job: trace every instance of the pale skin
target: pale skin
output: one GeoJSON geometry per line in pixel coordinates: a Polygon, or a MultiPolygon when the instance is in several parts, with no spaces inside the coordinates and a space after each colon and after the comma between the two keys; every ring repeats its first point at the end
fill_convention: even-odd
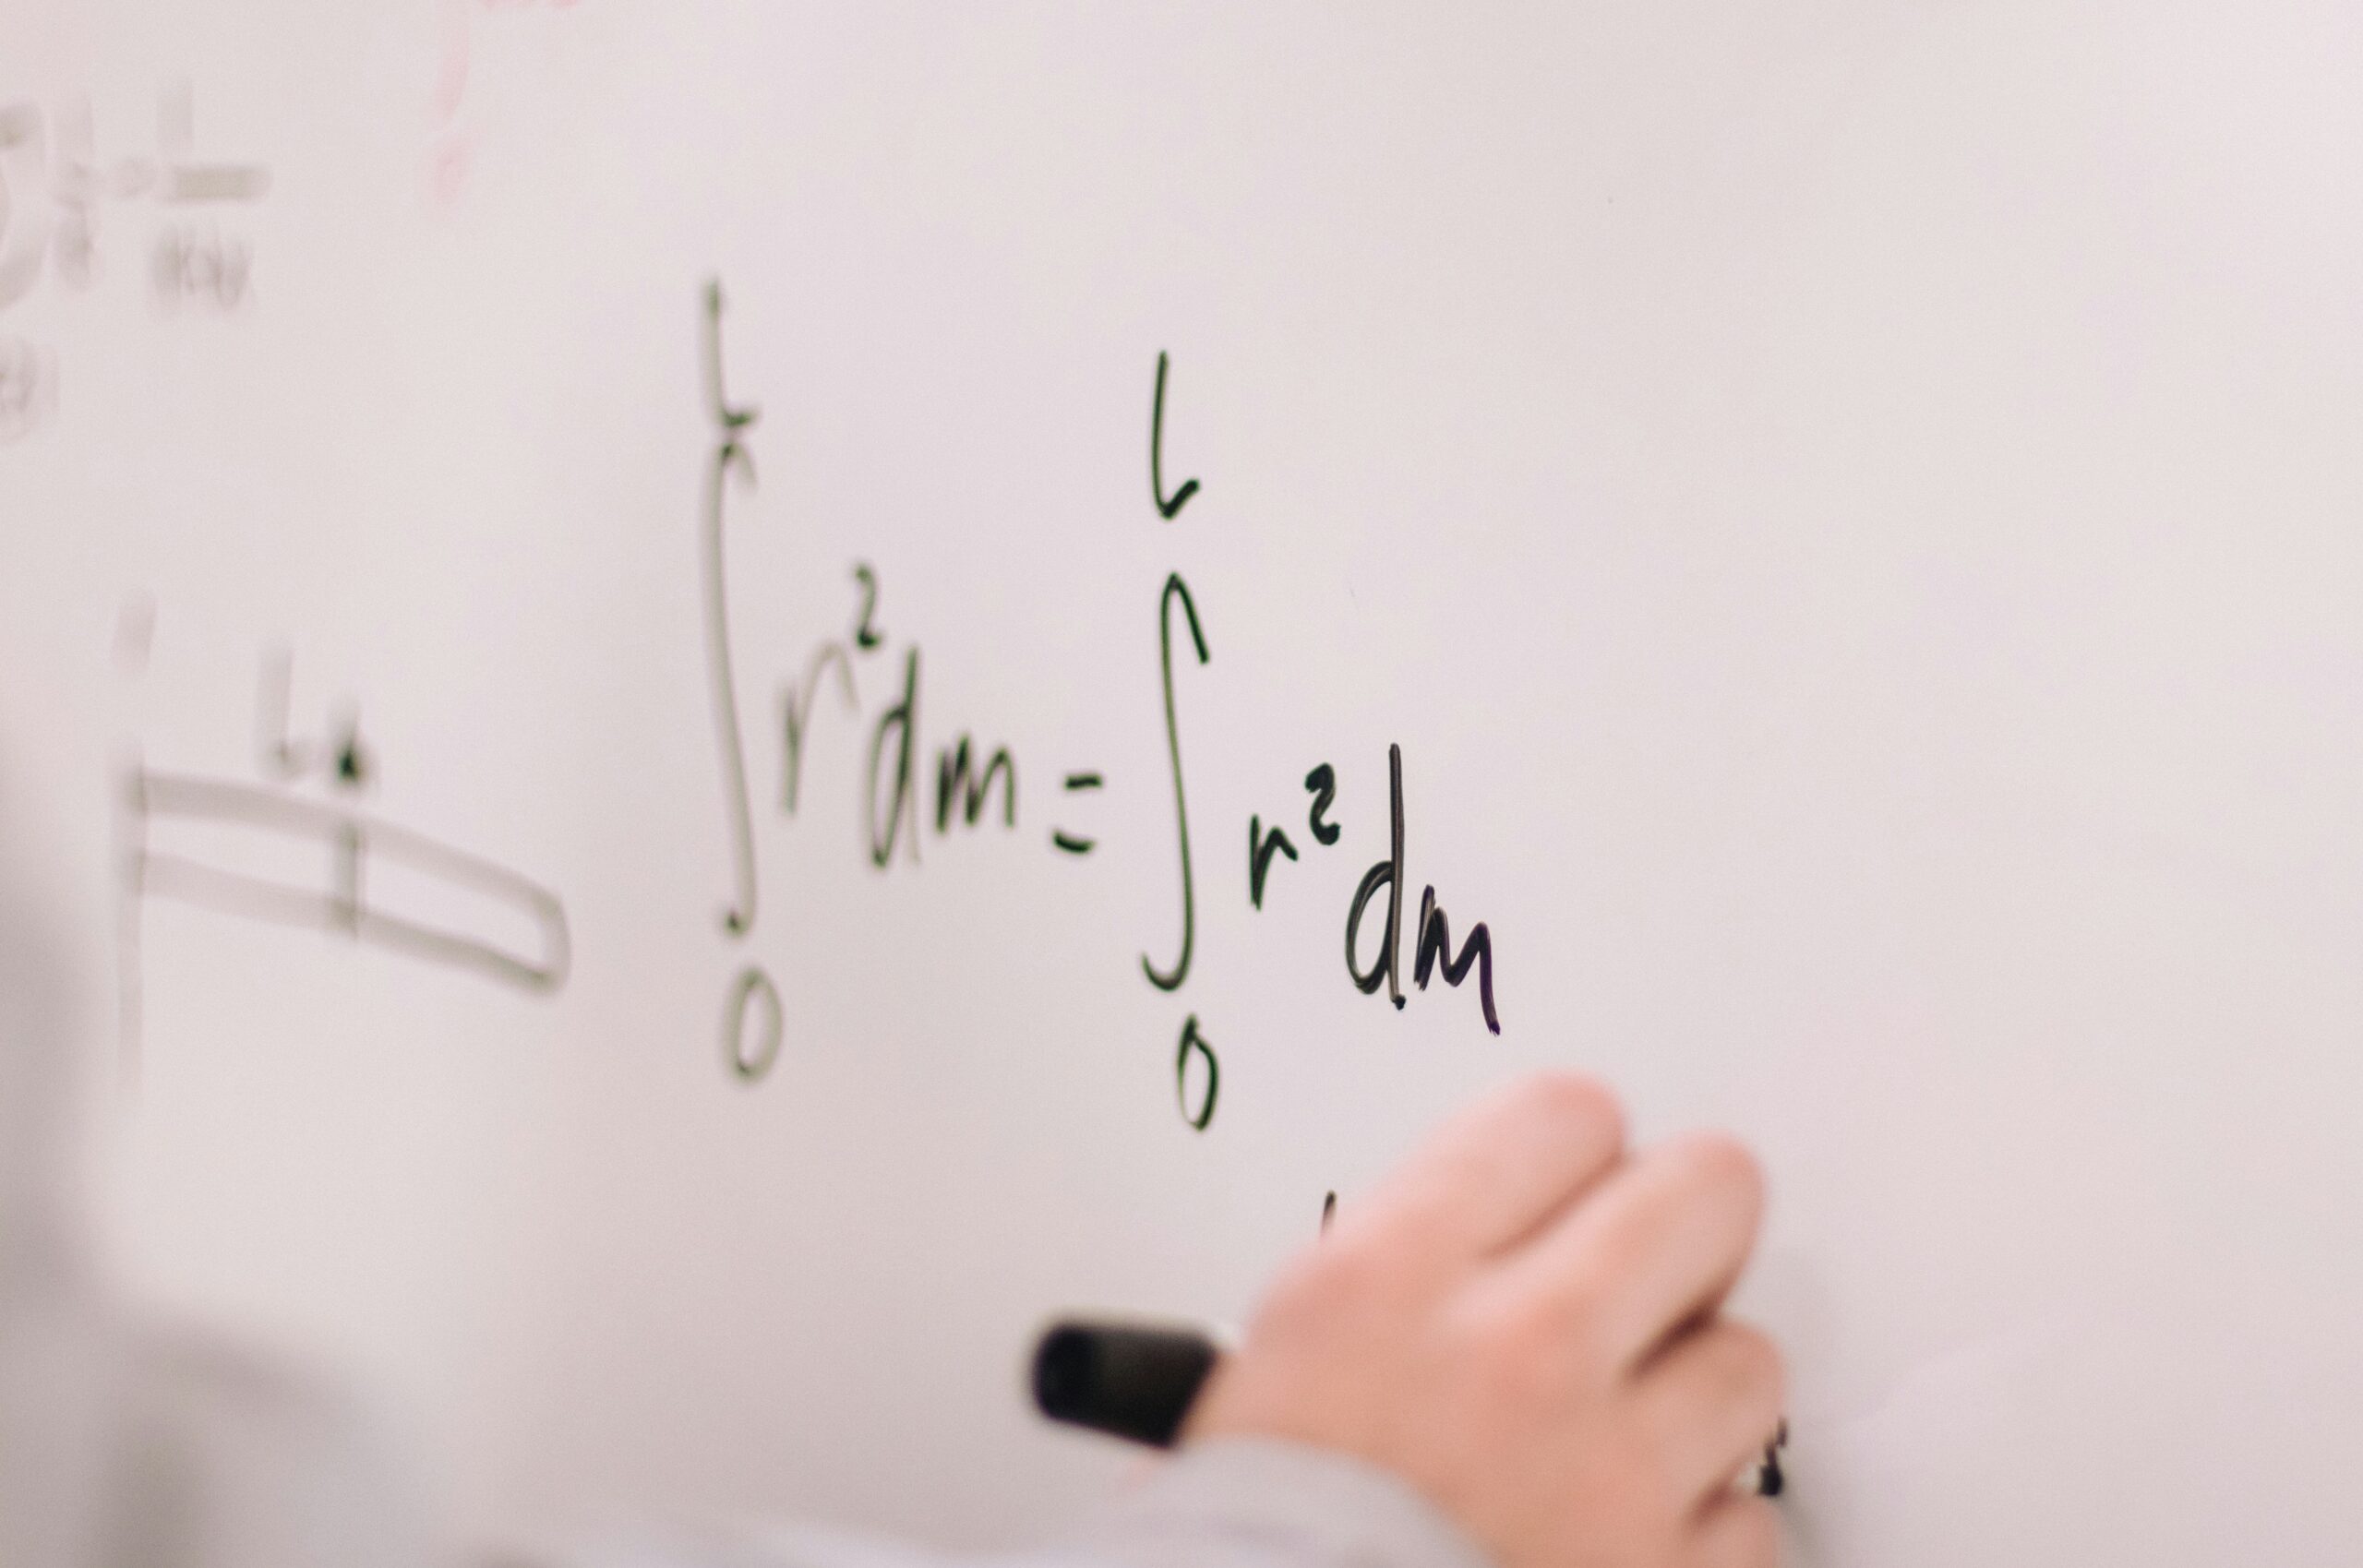
{"type": "Polygon", "coordinates": [[[1349,1454],[1395,1472],[1456,1521],[1505,1568],[1770,1568],[1780,1554],[1771,1504],[1734,1485],[1775,1434],[1783,1406],[1783,1369],[1772,1342],[1723,1311],[1753,1249],[1765,1202],[1760,1167],[1745,1149],[1724,1134],[1696,1134],[1634,1151],[1614,1097],[1589,1078],[1553,1073],[1528,1080],[1457,1118],[1286,1270],[1193,1409],[1184,1440],[1248,1435],[1287,1439],[1349,1454]]]}

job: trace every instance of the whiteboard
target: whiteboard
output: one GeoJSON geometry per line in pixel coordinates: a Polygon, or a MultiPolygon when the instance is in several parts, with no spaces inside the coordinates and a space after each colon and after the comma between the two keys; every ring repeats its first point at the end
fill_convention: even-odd
{"type": "Polygon", "coordinates": [[[2335,5],[962,7],[422,0],[372,6],[12,0],[0,70],[1,760],[84,997],[83,1065],[109,1101],[102,1208],[111,1266],[144,1299],[343,1368],[409,1423],[466,1538],[510,1539],[635,1514],[816,1517],[966,1544],[1037,1537],[1115,1484],[1123,1456],[1030,1417],[1018,1367],[1043,1317],[1076,1306],[1240,1320],[1263,1278],[1455,1104],[1546,1064],[1607,1075],[1646,1134],[1723,1122],[1763,1151],[1775,1206],[1746,1300],[1793,1360],[1789,1524],[1798,1562],[1834,1565],[2352,1562],[2361,1406],[2363,879],[2363,21],[2335,5]],[[1451,934],[1417,984],[1429,888],[1451,934]]]}

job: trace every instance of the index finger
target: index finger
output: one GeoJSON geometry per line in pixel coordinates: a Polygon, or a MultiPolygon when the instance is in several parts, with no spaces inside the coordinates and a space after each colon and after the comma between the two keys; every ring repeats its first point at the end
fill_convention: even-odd
{"type": "Polygon", "coordinates": [[[1403,1226],[1423,1233],[1435,1247],[1471,1260],[1507,1249],[1548,1224],[1613,1167],[1624,1148],[1625,1126],[1621,1108],[1605,1087],[1589,1077],[1561,1072],[1536,1075],[1488,1098],[1452,1119],[1380,1189],[1356,1219],[1359,1223],[1403,1226]]]}
{"type": "Polygon", "coordinates": [[[1592,1342],[1623,1367],[1644,1361],[1677,1330],[1716,1308],[1733,1288],[1752,1251],[1764,1204],[1762,1176],[1752,1154],[1727,1135],[1695,1134],[1669,1142],[1632,1160],[1517,1261],[1517,1288],[1531,1290],[1569,1316],[1589,1314],[1586,1331],[1592,1342]]]}

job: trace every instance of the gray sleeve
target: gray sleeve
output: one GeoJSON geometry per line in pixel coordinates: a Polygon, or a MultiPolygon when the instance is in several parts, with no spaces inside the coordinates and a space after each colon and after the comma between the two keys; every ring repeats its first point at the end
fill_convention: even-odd
{"type": "Polygon", "coordinates": [[[1397,1478],[1375,1466],[1318,1448],[1271,1440],[1232,1439],[1193,1446],[1119,1503],[1078,1541],[1085,1558],[1109,1568],[1491,1568],[1490,1559],[1460,1527],[1397,1478]]]}
{"type": "Polygon", "coordinates": [[[1085,1526],[1036,1550],[973,1555],[937,1552],[894,1539],[803,1528],[774,1532],[761,1541],[693,1549],[676,1542],[573,1559],[576,1568],[1493,1568],[1477,1543],[1409,1486],[1382,1469],[1314,1447],[1269,1440],[1231,1439],[1195,1444],[1116,1499],[1085,1526]]]}

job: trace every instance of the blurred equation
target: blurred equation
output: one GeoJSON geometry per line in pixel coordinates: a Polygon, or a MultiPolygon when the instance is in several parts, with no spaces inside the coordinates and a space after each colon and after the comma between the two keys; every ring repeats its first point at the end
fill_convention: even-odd
{"type": "Polygon", "coordinates": [[[282,652],[265,658],[257,707],[256,780],[158,769],[136,752],[123,769],[116,801],[121,878],[124,1041],[126,1055],[136,1059],[142,1009],[141,960],[147,904],[159,899],[250,922],[314,931],[432,964],[462,970],[529,993],[553,994],[565,984],[571,959],[566,911],[556,894],[519,871],[360,808],[359,797],[375,781],[375,765],[349,707],[318,736],[294,736],[287,726],[292,661],[282,652]]]}
{"type": "Polygon", "coordinates": [[[0,443],[18,438],[47,422],[57,407],[58,366],[54,351],[8,330],[7,316],[48,281],[76,293],[94,290],[109,270],[109,222],[123,209],[149,203],[162,215],[146,234],[147,271],[154,302],[168,311],[233,312],[250,298],[254,259],[251,243],[230,225],[230,213],[266,198],[270,174],[261,164],[209,161],[198,156],[194,93],[181,82],[159,93],[152,151],[104,154],[97,119],[87,98],[52,108],[23,101],[0,103],[0,443]]]}

